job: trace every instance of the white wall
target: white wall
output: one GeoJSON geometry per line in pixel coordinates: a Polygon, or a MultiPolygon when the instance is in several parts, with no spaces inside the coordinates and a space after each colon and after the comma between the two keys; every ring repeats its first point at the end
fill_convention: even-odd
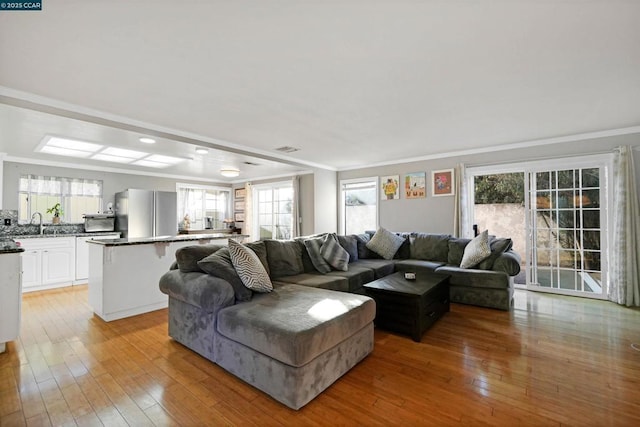
{"type": "Polygon", "coordinates": [[[337,232],[337,225],[338,215],[337,211],[338,189],[337,173],[333,171],[323,170],[318,169],[314,173],[314,192],[315,196],[314,217],[314,233],[333,232],[337,232]]]}

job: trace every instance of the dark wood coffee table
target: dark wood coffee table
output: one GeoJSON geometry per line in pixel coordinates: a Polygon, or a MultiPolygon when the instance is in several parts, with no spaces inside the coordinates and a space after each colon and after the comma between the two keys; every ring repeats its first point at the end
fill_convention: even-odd
{"type": "Polygon", "coordinates": [[[445,313],[450,310],[449,297],[449,275],[445,274],[425,272],[417,272],[415,280],[405,280],[403,272],[398,272],[364,285],[365,293],[376,301],[376,311],[375,325],[383,329],[410,335],[417,342],[421,341],[423,333],[445,313]]]}

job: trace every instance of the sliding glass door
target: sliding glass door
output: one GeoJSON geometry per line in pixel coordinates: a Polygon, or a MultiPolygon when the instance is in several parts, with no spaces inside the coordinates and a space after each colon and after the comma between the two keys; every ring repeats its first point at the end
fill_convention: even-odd
{"type": "Polygon", "coordinates": [[[606,203],[602,185],[605,181],[605,169],[600,167],[574,168],[532,172],[529,176],[530,182],[529,195],[531,203],[530,215],[532,224],[532,268],[530,272],[530,280],[531,284],[548,289],[599,296],[603,296],[603,251],[606,234],[606,210],[601,209],[606,203]]]}
{"type": "Polygon", "coordinates": [[[468,168],[466,174],[473,203],[469,203],[472,214],[468,216],[480,230],[489,229],[489,234],[513,238],[515,250],[522,256],[524,272],[515,281],[527,289],[604,299],[606,292],[609,218],[607,206],[610,200],[608,184],[611,180],[611,159],[607,154],[574,158],[496,166],[468,168]]]}

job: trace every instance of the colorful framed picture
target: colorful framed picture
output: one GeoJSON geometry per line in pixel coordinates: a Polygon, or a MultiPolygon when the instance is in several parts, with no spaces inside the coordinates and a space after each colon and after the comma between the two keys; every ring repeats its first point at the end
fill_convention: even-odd
{"type": "Polygon", "coordinates": [[[426,172],[418,172],[416,173],[410,173],[405,175],[405,184],[404,188],[405,198],[409,199],[426,198],[426,172]]]}
{"type": "Polygon", "coordinates": [[[235,198],[244,198],[246,195],[246,189],[244,188],[238,188],[236,189],[235,190],[235,198]]]}
{"type": "Polygon", "coordinates": [[[453,169],[446,169],[448,170],[432,171],[432,196],[449,196],[454,195],[455,187],[455,178],[453,169]]]}
{"type": "Polygon", "coordinates": [[[389,176],[382,176],[380,181],[381,195],[381,200],[395,200],[399,199],[399,175],[393,175],[389,176]]]}
{"type": "Polygon", "coordinates": [[[244,212],[235,212],[234,217],[234,222],[243,222],[245,218],[245,216],[244,212]]]}

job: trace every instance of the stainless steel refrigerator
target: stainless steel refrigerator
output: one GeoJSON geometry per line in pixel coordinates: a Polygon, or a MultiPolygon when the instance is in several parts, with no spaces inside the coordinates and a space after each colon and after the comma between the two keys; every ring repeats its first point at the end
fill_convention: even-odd
{"type": "Polygon", "coordinates": [[[122,238],[134,238],[177,235],[178,230],[177,209],[177,192],[172,192],[129,189],[115,194],[115,228],[122,233],[122,238]]]}

